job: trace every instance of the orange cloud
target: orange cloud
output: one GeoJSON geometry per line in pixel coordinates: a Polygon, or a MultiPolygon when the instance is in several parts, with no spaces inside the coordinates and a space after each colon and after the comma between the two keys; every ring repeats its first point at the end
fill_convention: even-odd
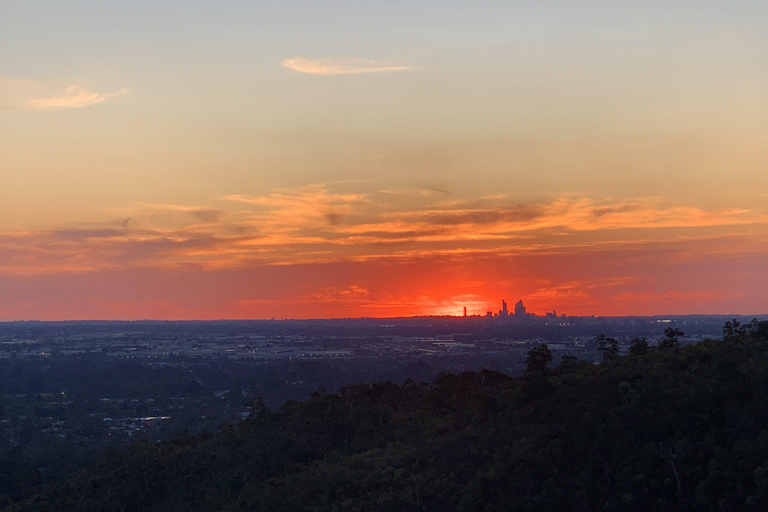
{"type": "Polygon", "coordinates": [[[217,207],[167,204],[141,204],[111,210],[114,223],[43,231],[0,233],[0,273],[80,272],[89,270],[151,266],[170,268],[197,265],[203,268],[236,268],[251,265],[291,265],[309,263],[444,256],[467,259],[486,254],[497,255],[608,252],[629,248],[646,248],[662,242],[677,246],[672,259],[696,258],[696,253],[683,248],[697,246],[698,241],[707,240],[705,250],[729,253],[765,250],[765,215],[742,209],[707,210],[690,206],[667,206],[651,198],[599,203],[589,198],[559,197],[537,204],[500,205],[506,198],[486,198],[471,202],[463,201],[440,202],[417,209],[405,209],[389,194],[335,191],[326,184],[277,190],[261,196],[231,195],[220,199],[217,207]]]}

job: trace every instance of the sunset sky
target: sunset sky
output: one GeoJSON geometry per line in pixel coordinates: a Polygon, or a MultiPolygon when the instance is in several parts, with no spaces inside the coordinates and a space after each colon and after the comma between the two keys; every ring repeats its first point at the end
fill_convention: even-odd
{"type": "Polygon", "coordinates": [[[408,1],[85,1],[1,0],[0,5],[0,320],[292,318],[382,316],[481,313],[522,298],[530,311],[586,315],[721,313],[768,313],[768,7],[767,1],[408,1]]]}

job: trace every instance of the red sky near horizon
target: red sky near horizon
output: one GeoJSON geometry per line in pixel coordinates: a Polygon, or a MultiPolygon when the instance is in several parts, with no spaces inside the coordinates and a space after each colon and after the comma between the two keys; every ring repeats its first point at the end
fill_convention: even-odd
{"type": "Polygon", "coordinates": [[[768,194],[768,3],[744,0],[739,8],[685,1],[672,11],[666,3],[532,2],[445,5],[437,2],[246,2],[188,6],[164,1],[109,5],[3,4],[0,20],[0,262],[0,320],[294,318],[435,315],[485,314],[522,298],[530,311],[579,315],[768,314],[768,194]]]}

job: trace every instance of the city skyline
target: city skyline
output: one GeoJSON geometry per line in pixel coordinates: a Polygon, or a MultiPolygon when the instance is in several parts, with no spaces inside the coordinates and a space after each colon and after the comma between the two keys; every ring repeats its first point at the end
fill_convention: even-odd
{"type": "Polygon", "coordinates": [[[405,2],[171,2],[94,3],[38,1],[0,4],[0,237],[0,320],[384,317],[496,312],[499,297],[522,297],[531,312],[560,311],[573,315],[762,314],[768,301],[768,67],[768,4],[754,0],[728,2],[495,2],[473,3],[405,2]]]}

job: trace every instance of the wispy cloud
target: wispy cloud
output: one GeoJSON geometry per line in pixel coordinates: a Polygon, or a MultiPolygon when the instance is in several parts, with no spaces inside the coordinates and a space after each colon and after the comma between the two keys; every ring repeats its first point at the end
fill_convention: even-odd
{"type": "Polygon", "coordinates": [[[116,97],[124,95],[128,93],[128,89],[121,89],[107,93],[99,93],[91,90],[86,87],[78,85],[74,85],[66,88],[64,95],[46,98],[29,100],[26,107],[34,109],[52,109],[81,108],[105,102],[116,97]]]}
{"type": "Polygon", "coordinates": [[[413,66],[398,62],[387,60],[380,60],[356,58],[342,58],[310,59],[302,57],[294,57],[296,58],[287,59],[282,62],[283,66],[297,72],[321,75],[333,75],[356,74],[385,72],[404,71],[413,69],[413,66]]]}
{"type": "Polygon", "coordinates": [[[28,274],[147,266],[172,267],[195,265],[206,268],[232,268],[258,264],[285,265],[326,262],[433,257],[472,258],[484,254],[513,254],[594,253],[636,249],[660,242],[679,245],[668,257],[668,261],[695,258],[703,251],[727,254],[765,251],[766,236],[754,236],[768,225],[768,216],[743,209],[705,209],[682,205],[666,205],[651,197],[601,203],[586,197],[558,197],[536,204],[509,204],[508,198],[445,201],[408,208],[399,196],[379,192],[361,193],[354,187],[333,187],[321,184],[276,190],[262,195],[232,195],[220,198],[219,207],[169,204],[139,204],[109,211],[112,223],[45,231],[0,233],[0,273],[28,274]],[[680,247],[692,247],[706,239],[706,247],[687,252],[680,247]],[[718,238],[727,235],[744,235],[739,240],[718,238]]]}
{"type": "Polygon", "coordinates": [[[257,207],[258,211],[254,213],[252,220],[263,229],[269,229],[281,232],[295,231],[339,224],[350,211],[354,205],[364,204],[370,202],[365,194],[351,193],[334,193],[330,191],[324,185],[309,185],[286,190],[277,190],[265,196],[256,197],[241,195],[233,195],[222,198],[227,201],[243,203],[257,207]]]}

